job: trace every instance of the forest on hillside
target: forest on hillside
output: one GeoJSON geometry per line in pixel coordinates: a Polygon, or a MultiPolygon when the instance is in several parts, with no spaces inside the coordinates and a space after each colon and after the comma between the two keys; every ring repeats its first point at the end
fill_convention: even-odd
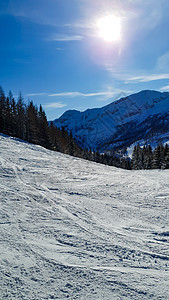
{"type": "Polygon", "coordinates": [[[159,144],[153,151],[150,145],[144,146],[142,149],[139,144],[134,147],[132,159],[126,156],[120,156],[117,154],[111,155],[101,154],[97,151],[90,149],[84,149],[78,145],[73,137],[71,132],[66,131],[64,127],[58,129],[52,122],[48,122],[45,112],[40,104],[39,108],[31,101],[26,105],[20,92],[17,101],[15,100],[11,91],[10,90],[7,97],[0,86],[0,132],[29,142],[30,143],[37,144],[51,150],[60,152],[81,158],[112,166],[128,169],[169,169],[169,148],[167,144],[164,146],[159,144]]]}

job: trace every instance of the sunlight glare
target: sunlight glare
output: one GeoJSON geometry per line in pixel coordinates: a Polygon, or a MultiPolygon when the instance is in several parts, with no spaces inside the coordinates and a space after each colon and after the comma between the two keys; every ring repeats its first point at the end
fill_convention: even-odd
{"type": "Polygon", "coordinates": [[[103,17],[97,21],[97,26],[99,29],[99,36],[103,38],[105,41],[110,42],[119,40],[121,36],[121,22],[120,18],[112,15],[108,15],[108,16],[103,17]]]}

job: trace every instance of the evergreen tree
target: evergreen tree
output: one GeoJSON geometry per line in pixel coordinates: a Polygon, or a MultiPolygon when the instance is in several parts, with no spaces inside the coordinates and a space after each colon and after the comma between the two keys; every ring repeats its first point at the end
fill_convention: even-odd
{"type": "Polygon", "coordinates": [[[155,149],[153,153],[152,168],[155,169],[160,169],[161,167],[161,149],[159,144],[155,149]]]}
{"type": "Polygon", "coordinates": [[[95,152],[95,161],[99,163],[101,162],[100,154],[98,150],[95,152]]]}
{"type": "Polygon", "coordinates": [[[59,145],[58,130],[54,125],[52,121],[51,120],[49,127],[49,131],[51,142],[51,148],[52,150],[61,152],[59,145]]]}
{"type": "Polygon", "coordinates": [[[6,98],[3,90],[1,86],[0,88],[0,131],[4,133],[5,123],[5,106],[6,98]]]}
{"type": "Polygon", "coordinates": [[[140,150],[140,145],[138,144],[139,145],[135,145],[134,148],[132,155],[132,159],[131,163],[132,169],[138,170],[139,168],[140,170],[140,154],[141,148],[140,150]]]}
{"type": "Polygon", "coordinates": [[[160,148],[160,167],[161,169],[165,169],[165,149],[163,145],[161,143],[160,148]]]}
{"type": "MultiPolygon", "coordinates": [[[[14,132],[13,131],[14,124],[12,107],[13,100],[13,96],[11,91],[10,90],[7,98],[7,115],[6,113],[8,120],[8,131],[10,135],[13,135],[14,132]]],[[[16,114],[15,117],[16,119],[16,114]]]]}
{"type": "Polygon", "coordinates": [[[13,136],[17,136],[17,112],[16,103],[13,97],[12,98],[10,101],[11,101],[11,132],[13,136]]]}
{"type": "Polygon", "coordinates": [[[152,149],[150,145],[146,146],[144,146],[142,152],[143,150],[143,169],[151,169],[152,161],[152,149]]]}
{"type": "Polygon", "coordinates": [[[16,107],[17,108],[16,121],[17,128],[16,129],[16,133],[17,137],[22,138],[20,139],[25,139],[26,127],[26,120],[25,109],[25,105],[23,101],[23,98],[21,93],[20,91],[16,107]]]}
{"type": "Polygon", "coordinates": [[[68,149],[68,154],[72,156],[76,156],[76,150],[75,143],[73,139],[72,132],[70,132],[70,134],[68,138],[68,147],[67,151],[68,149]]]}
{"type": "Polygon", "coordinates": [[[38,131],[38,111],[37,107],[35,107],[32,101],[30,101],[27,107],[26,114],[27,118],[26,127],[26,138],[28,142],[36,144],[39,144],[38,131]]]}
{"type": "Polygon", "coordinates": [[[11,134],[11,120],[12,122],[11,117],[11,110],[9,97],[6,98],[4,117],[5,115],[4,124],[4,132],[7,134],[11,134]]]}
{"type": "Polygon", "coordinates": [[[40,104],[38,115],[38,127],[39,139],[38,137],[40,145],[46,148],[51,148],[51,143],[49,127],[45,112],[44,111],[42,108],[42,107],[40,104]]]}
{"type": "Polygon", "coordinates": [[[146,169],[151,169],[152,167],[152,159],[153,155],[151,145],[148,145],[147,152],[146,167],[146,169]]]}
{"type": "Polygon", "coordinates": [[[165,144],[164,151],[164,161],[162,167],[164,169],[169,169],[169,148],[168,144],[165,144]]]}

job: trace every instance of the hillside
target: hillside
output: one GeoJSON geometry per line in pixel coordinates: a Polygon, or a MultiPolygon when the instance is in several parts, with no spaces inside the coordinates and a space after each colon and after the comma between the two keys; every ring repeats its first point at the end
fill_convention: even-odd
{"type": "Polygon", "coordinates": [[[116,150],[130,147],[134,143],[136,143],[141,140],[144,145],[145,142],[152,143],[156,146],[160,142],[165,142],[169,140],[169,93],[167,92],[163,93],[155,91],[146,90],[121,99],[101,108],[95,109],[89,109],[83,112],[72,110],[66,112],[58,119],[54,120],[54,124],[58,127],[64,126],[67,130],[72,131],[73,135],[76,139],[83,147],[87,147],[93,149],[97,149],[101,151],[106,151],[114,149],[116,150]]]}
{"type": "Polygon", "coordinates": [[[0,283],[1,299],[45,300],[49,299],[116,300],[121,299],[146,300],[169,299],[168,283],[169,279],[169,254],[168,250],[169,236],[169,216],[168,212],[169,194],[169,187],[168,182],[169,170],[129,171],[94,163],[45,149],[35,145],[2,135],[0,135],[0,187],[1,191],[0,224],[0,283]]]}

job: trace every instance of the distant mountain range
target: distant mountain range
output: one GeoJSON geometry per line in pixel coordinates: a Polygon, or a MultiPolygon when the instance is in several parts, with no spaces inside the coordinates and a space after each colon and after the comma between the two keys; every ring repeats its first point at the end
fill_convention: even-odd
{"type": "Polygon", "coordinates": [[[72,110],[66,111],[60,118],[53,120],[54,124],[58,127],[64,126],[68,131],[72,131],[73,136],[81,146],[101,151],[120,150],[128,148],[133,144],[138,142],[145,143],[149,143],[155,146],[161,142],[165,142],[169,140],[169,92],[165,92],[163,93],[155,91],[147,90],[131,95],[109,104],[101,108],[89,109],[83,112],[72,110]]]}

